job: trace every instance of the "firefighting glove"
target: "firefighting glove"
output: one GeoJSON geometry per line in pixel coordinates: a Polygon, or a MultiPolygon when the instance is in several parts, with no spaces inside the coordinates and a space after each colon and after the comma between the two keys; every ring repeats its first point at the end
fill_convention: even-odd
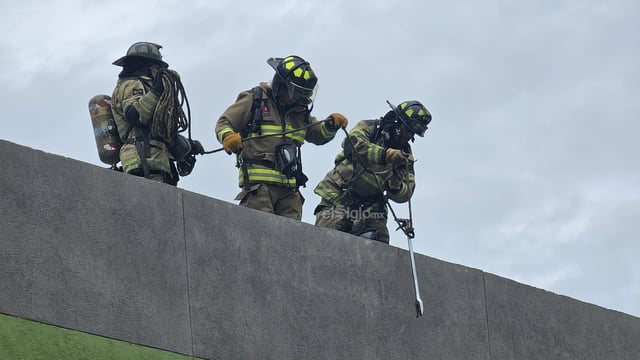
{"type": "Polygon", "coordinates": [[[178,161],[176,165],[177,169],[179,175],[183,177],[189,175],[195,167],[196,159],[195,155],[191,154],[184,158],[186,159],[179,161],[178,161]]]}
{"type": "Polygon", "coordinates": [[[337,130],[341,128],[345,128],[348,126],[348,122],[347,118],[343,115],[339,113],[333,113],[328,116],[328,120],[327,122],[329,126],[335,130],[337,130]]]}
{"type": "Polygon", "coordinates": [[[153,92],[156,96],[160,97],[161,95],[164,91],[164,87],[162,77],[162,72],[158,72],[154,78],[152,85],[151,92],[153,92]]]}
{"type": "Polygon", "coordinates": [[[191,144],[191,154],[200,154],[198,155],[204,154],[205,150],[201,143],[199,141],[195,140],[190,140],[191,144]]]}
{"type": "Polygon", "coordinates": [[[124,110],[125,114],[124,118],[126,122],[133,126],[137,126],[140,120],[140,116],[138,111],[134,106],[130,106],[124,110]]]}
{"type": "Polygon", "coordinates": [[[388,164],[392,164],[395,166],[401,166],[406,164],[408,160],[408,158],[406,154],[400,150],[398,149],[389,148],[386,150],[385,157],[385,163],[388,164]]]}
{"type": "Polygon", "coordinates": [[[225,135],[223,139],[223,148],[228,154],[235,153],[239,152],[244,146],[240,134],[234,132],[230,132],[225,135]]]}
{"type": "Polygon", "coordinates": [[[394,175],[389,180],[387,184],[390,191],[394,193],[398,192],[402,187],[402,179],[400,176],[394,175]]]}

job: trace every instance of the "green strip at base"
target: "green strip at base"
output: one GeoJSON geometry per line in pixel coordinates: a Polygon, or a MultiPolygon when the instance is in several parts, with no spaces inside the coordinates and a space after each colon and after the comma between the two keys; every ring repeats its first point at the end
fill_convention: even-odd
{"type": "Polygon", "coordinates": [[[15,360],[53,360],[57,359],[72,360],[117,360],[121,359],[152,360],[193,360],[198,358],[156,349],[66,329],[2,314],[0,314],[0,359],[15,360]]]}

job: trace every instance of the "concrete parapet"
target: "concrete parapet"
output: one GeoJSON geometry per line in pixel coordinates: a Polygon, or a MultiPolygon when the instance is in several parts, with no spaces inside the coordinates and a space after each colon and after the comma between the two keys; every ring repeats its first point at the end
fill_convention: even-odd
{"type": "Polygon", "coordinates": [[[339,232],[245,208],[194,193],[0,140],[0,165],[0,246],[0,313],[201,358],[222,359],[562,359],[640,359],[640,319],[538,289],[471,268],[416,254],[416,262],[426,315],[416,319],[409,254],[404,250],[339,232]]]}

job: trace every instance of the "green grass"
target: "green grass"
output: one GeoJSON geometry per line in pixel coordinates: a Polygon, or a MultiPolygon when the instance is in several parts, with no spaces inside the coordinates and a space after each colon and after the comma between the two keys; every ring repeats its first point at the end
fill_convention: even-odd
{"type": "Polygon", "coordinates": [[[197,359],[197,358],[124,342],[36,322],[0,314],[0,360],[77,360],[81,359],[92,360],[117,360],[121,359],[152,360],[176,360],[197,359]]]}

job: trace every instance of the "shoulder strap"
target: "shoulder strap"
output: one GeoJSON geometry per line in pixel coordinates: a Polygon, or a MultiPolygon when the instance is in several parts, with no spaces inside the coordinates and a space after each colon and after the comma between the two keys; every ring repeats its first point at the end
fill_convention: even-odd
{"type": "Polygon", "coordinates": [[[365,120],[365,123],[369,126],[375,126],[374,130],[371,133],[369,137],[369,141],[375,143],[379,138],[382,132],[381,121],[380,119],[377,119],[373,120],[365,120]]]}
{"type": "MultiPolygon", "coordinates": [[[[259,86],[254,86],[251,91],[253,96],[252,106],[250,110],[251,118],[244,128],[240,132],[241,137],[244,138],[250,134],[255,132],[260,134],[260,124],[262,121],[262,111],[261,107],[262,99],[262,88],[259,86]]],[[[243,189],[248,191],[250,186],[249,181],[247,165],[247,159],[240,155],[239,161],[241,162],[239,165],[243,174],[243,189]]]]}
{"type": "Polygon", "coordinates": [[[251,118],[250,120],[240,133],[243,138],[254,132],[260,134],[260,124],[262,121],[262,111],[261,107],[262,99],[262,88],[259,86],[255,86],[257,87],[252,88],[253,99],[251,109],[251,118]]]}

